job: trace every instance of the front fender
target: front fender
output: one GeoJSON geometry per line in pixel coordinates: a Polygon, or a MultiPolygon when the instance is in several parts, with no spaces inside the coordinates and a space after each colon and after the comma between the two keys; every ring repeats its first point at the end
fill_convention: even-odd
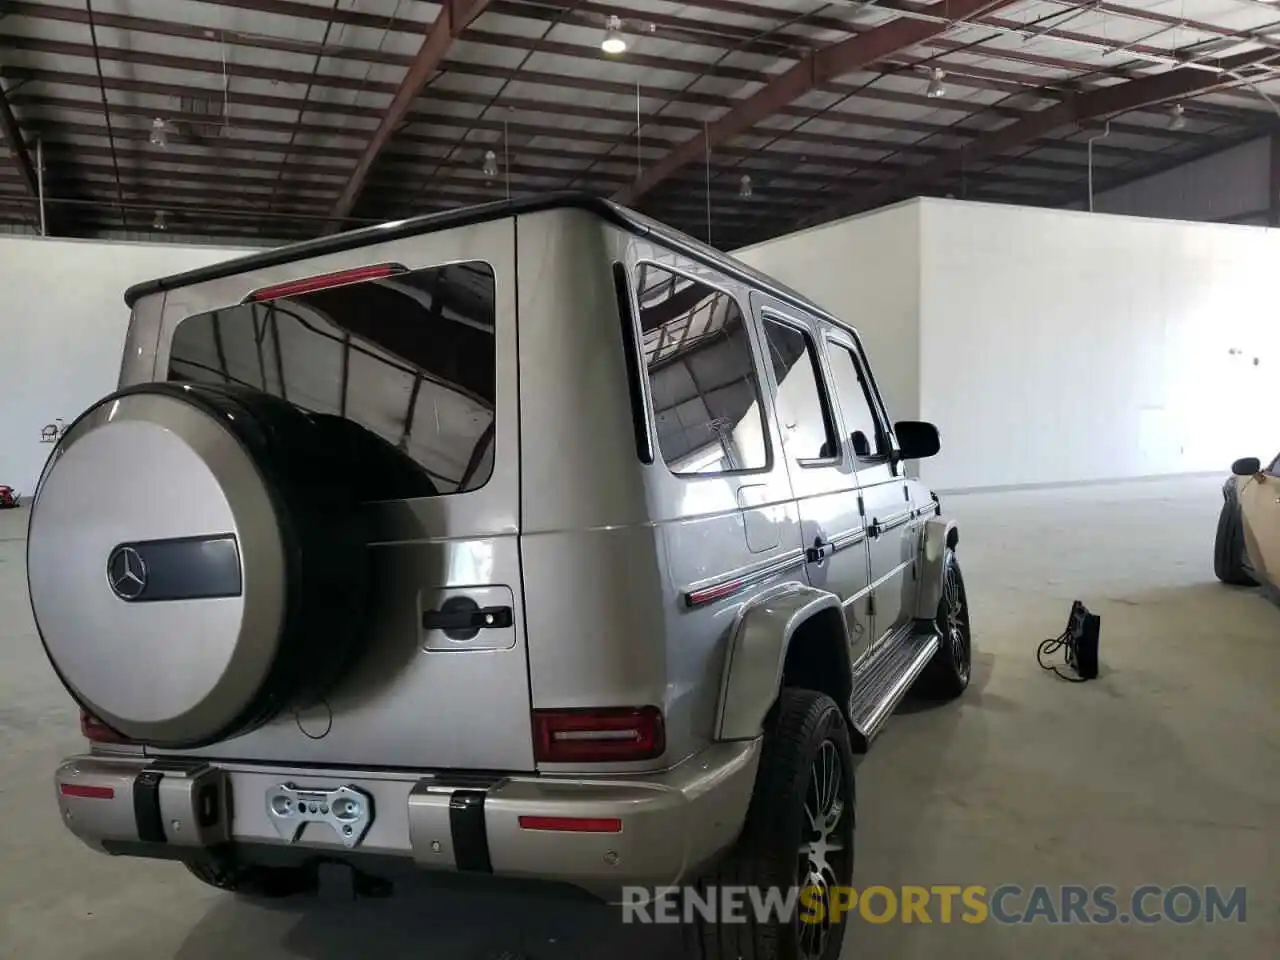
{"type": "MultiPolygon", "coordinates": [[[[790,640],[800,626],[817,613],[832,608],[840,612],[839,622],[843,630],[843,608],[836,594],[792,582],[761,595],[744,606],[731,630],[721,683],[715,730],[715,740],[753,739],[761,734],[766,716],[777,697],[790,640]]],[[[844,650],[848,649],[847,634],[844,639],[844,650]]]]}
{"type": "Polygon", "coordinates": [[[931,620],[936,617],[943,590],[943,576],[946,551],[948,547],[954,548],[958,542],[958,528],[954,521],[941,517],[933,517],[926,520],[921,549],[921,574],[916,611],[916,618],[931,620]]]}

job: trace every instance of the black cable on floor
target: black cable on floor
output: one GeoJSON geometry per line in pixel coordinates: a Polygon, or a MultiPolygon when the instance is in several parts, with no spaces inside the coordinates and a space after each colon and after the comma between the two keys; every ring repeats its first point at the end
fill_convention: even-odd
{"type": "Polygon", "coordinates": [[[1053,672],[1060,678],[1069,682],[1078,683],[1086,682],[1086,678],[1067,674],[1060,669],[1058,665],[1046,662],[1046,658],[1055,654],[1061,649],[1066,648],[1066,659],[1069,665],[1074,662],[1074,643],[1070,623],[1066,630],[1058,637],[1046,639],[1040,643],[1037,649],[1037,659],[1042,668],[1053,672]]]}

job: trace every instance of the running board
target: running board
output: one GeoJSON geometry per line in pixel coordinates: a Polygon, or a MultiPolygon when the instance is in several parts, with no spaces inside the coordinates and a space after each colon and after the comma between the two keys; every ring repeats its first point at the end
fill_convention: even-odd
{"type": "Polygon", "coordinates": [[[850,712],[854,727],[854,748],[864,753],[896,707],[940,647],[940,637],[930,622],[922,629],[913,623],[906,631],[885,640],[880,651],[876,652],[854,678],[850,712]]]}

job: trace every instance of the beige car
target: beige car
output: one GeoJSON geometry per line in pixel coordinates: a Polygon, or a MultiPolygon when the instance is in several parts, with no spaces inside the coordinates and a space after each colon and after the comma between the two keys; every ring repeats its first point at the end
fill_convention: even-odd
{"type": "Polygon", "coordinates": [[[1261,585],[1280,597],[1280,454],[1264,468],[1257,457],[1240,458],[1232,466],[1232,476],[1223,484],[1224,503],[1219,520],[1215,543],[1214,558],[1215,575],[1225,583],[1246,586],[1261,585]]]}

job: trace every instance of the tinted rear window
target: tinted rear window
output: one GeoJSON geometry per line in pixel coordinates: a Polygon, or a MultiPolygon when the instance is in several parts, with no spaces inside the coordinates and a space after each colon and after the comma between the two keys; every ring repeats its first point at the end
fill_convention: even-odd
{"type": "Polygon", "coordinates": [[[435,492],[443,494],[477,489],[487,482],[493,471],[496,377],[494,274],[488,263],[470,262],[415,271],[260,303],[246,303],[193,316],[180,323],[173,337],[168,375],[170,381],[237,384],[276,395],[312,413],[338,417],[369,432],[410,459],[429,476],[435,492]]]}

